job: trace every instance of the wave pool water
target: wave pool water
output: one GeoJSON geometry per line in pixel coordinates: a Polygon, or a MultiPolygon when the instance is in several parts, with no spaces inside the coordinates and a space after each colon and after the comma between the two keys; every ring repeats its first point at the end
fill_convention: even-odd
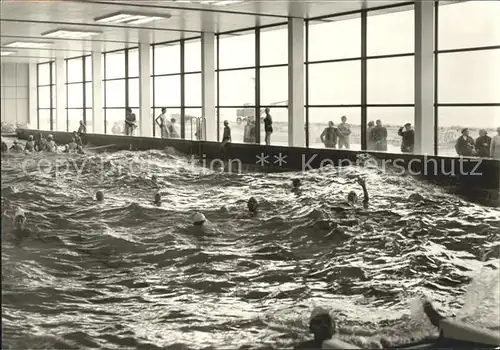
{"type": "Polygon", "coordinates": [[[8,348],[135,348],[140,349],[173,348],[260,349],[293,347],[296,342],[306,339],[309,313],[314,306],[326,307],[335,316],[343,339],[371,349],[388,343],[395,345],[435,334],[416,303],[417,295],[427,294],[443,313],[498,330],[500,219],[497,209],[467,203],[433,185],[371,169],[357,168],[279,174],[228,174],[196,167],[184,156],[167,151],[121,152],[72,156],[70,164],[66,155],[2,155],[2,259],[3,347],[8,348]],[[350,190],[361,191],[354,178],[364,176],[371,196],[369,209],[347,208],[341,204],[350,190]],[[13,213],[21,207],[26,213],[30,236],[19,242],[11,238],[13,213]],[[202,211],[217,228],[217,233],[205,237],[192,229],[190,218],[194,211],[202,211]],[[260,203],[260,215],[251,218],[246,212],[246,200],[253,195],[260,203]],[[304,190],[294,195],[287,186],[294,177],[301,177],[304,190]],[[164,199],[160,208],[152,204],[154,192],[161,190],[164,199]],[[93,195],[100,188],[107,196],[103,203],[94,202],[93,195]],[[409,199],[412,193],[420,193],[425,199],[409,199]],[[157,185],[150,179],[154,173],[158,178],[157,185]],[[58,162],[59,173],[50,166],[58,162]]]}

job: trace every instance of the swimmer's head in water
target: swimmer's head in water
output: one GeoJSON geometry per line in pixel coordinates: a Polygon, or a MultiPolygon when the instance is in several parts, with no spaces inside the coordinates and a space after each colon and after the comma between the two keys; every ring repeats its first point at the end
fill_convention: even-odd
{"type": "Polygon", "coordinates": [[[24,228],[24,225],[26,221],[26,217],[23,211],[20,210],[16,212],[14,219],[14,224],[15,228],[19,230],[24,228]]]}
{"type": "Polygon", "coordinates": [[[296,178],[292,180],[292,186],[295,188],[299,188],[301,185],[301,180],[297,178],[296,178]]]}
{"type": "Polygon", "coordinates": [[[203,225],[205,223],[206,219],[206,218],[202,213],[198,212],[194,214],[192,220],[194,225],[199,226],[203,225]]]}
{"type": "Polygon", "coordinates": [[[96,200],[99,201],[103,201],[104,199],[104,195],[103,191],[100,190],[96,192],[96,200]]]}
{"type": "Polygon", "coordinates": [[[48,140],[53,140],[53,135],[51,134],[50,133],[47,137],[48,140]]]}
{"type": "Polygon", "coordinates": [[[152,175],[152,181],[155,182],[157,181],[157,176],[156,175],[152,175]]]}
{"type": "Polygon", "coordinates": [[[248,209],[251,212],[256,212],[258,207],[258,203],[256,199],[253,197],[251,197],[248,201],[247,203],[248,209]]]}
{"type": "Polygon", "coordinates": [[[156,203],[160,203],[162,198],[161,195],[161,193],[159,192],[157,192],[154,197],[154,202],[156,203]]]}
{"type": "Polygon", "coordinates": [[[310,332],[314,334],[315,339],[322,341],[330,339],[334,335],[336,330],[336,326],[328,311],[322,308],[315,308],[311,314],[309,325],[310,332]]]}
{"type": "Polygon", "coordinates": [[[357,194],[353,191],[350,191],[347,197],[348,202],[352,204],[357,202],[358,198],[357,194]]]}
{"type": "Polygon", "coordinates": [[[13,143],[16,144],[19,142],[16,140],[14,140],[13,143]]]}
{"type": "Polygon", "coordinates": [[[28,139],[29,141],[33,141],[34,138],[33,135],[29,135],[28,139]]]}

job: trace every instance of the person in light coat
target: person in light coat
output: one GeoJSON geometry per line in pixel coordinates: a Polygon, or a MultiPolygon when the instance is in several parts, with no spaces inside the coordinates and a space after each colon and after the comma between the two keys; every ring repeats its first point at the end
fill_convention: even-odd
{"type": "Polygon", "coordinates": [[[490,156],[494,159],[500,160],[500,127],[498,127],[497,130],[497,135],[494,136],[491,141],[490,148],[490,156]]]}

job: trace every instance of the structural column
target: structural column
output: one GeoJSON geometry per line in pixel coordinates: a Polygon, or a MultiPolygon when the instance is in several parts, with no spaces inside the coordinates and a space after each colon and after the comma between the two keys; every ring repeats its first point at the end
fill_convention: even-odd
{"type": "Polygon", "coordinates": [[[28,66],[28,122],[29,128],[34,129],[38,128],[37,120],[38,106],[37,87],[38,83],[37,70],[37,63],[29,63],[28,66]]]}
{"type": "Polygon", "coordinates": [[[288,114],[288,136],[289,146],[296,147],[305,147],[305,141],[304,90],[305,86],[304,69],[304,20],[300,18],[289,18],[288,23],[288,114]]]}
{"type": "Polygon", "coordinates": [[[66,87],[65,89],[66,75],[65,62],[63,58],[57,58],[55,61],[55,86],[56,96],[55,115],[53,115],[54,120],[53,123],[53,130],[60,131],[67,131],[66,95],[66,87]]]}
{"type": "Polygon", "coordinates": [[[434,26],[434,1],[415,1],[415,8],[415,90],[415,153],[424,154],[434,154],[435,133],[434,98],[434,26]]]}
{"type": "MultiPolygon", "coordinates": [[[[202,115],[205,119],[205,128],[202,133],[207,141],[217,141],[217,121],[215,103],[215,63],[214,59],[215,49],[215,37],[213,33],[202,33],[201,40],[201,44],[202,48],[201,52],[202,68],[202,115]]],[[[203,128],[203,122],[202,124],[202,130],[203,128]]]]}
{"type": "Polygon", "coordinates": [[[151,107],[150,74],[151,70],[150,63],[150,46],[148,42],[139,44],[139,77],[140,95],[139,102],[140,106],[139,113],[139,135],[146,137],[153,137],[153,117],[151,107]]]}
{"type": "Polygon", "coordinates": [[[92,125],[88,125],[88,132],[99,134],[103,134],[105,132],[104,127],[103,100],[102,102],[103,78],[103,56],[101,50],[97,51],[93,51],[91,56],[92,64],[92,102],[93,100],[92,109],[92,125]]]}

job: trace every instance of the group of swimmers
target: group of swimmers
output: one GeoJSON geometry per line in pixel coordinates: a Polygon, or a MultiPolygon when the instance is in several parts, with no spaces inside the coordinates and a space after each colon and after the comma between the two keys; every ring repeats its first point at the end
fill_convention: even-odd
{"type": "MultiPolygon", "coordinates": [[[[49,134],[45,139],[40,132],[34,137],[33,135],[29,135],[24,147],[16,140],[13,141],[13,145],[9,148],[3,140],[1,142],[1,150],[3,154],[9,151],[16,153],[20,153],[25,152],[25,153],[40,152],[58,152],[59,150],[58,145],[55,143],[53,135],[49,134]]],[[[74,130],[71,141],[67,144],[64,147],[63,153],[76,153],[83,154],[83,143],[80,134],[74,130]]]]}

